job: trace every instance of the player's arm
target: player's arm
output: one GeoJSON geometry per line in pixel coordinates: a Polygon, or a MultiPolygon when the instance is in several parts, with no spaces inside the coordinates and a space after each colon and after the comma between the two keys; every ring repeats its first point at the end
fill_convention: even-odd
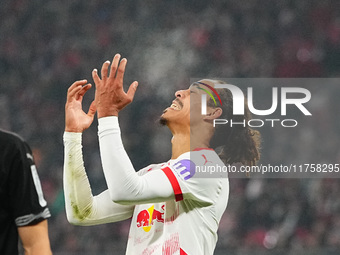
{"type": "Polygon", "coordinates": [[[109,71],[110,62],[106,61],[103,65],[101,71],[101,78],[99,77],[96,68],[92,74],[96,87],[96,97],[97,113],[99,120],[99,138],[101,158],[105,177],[112,200],[118,203],[125,204],[133,204],[164,201],[174,198],[174,193],[171,185],[165,174],[160,170],[153,171],[141,176],[136,173],[124,149],[120,136],[120,131],[117,118],[119,111],[132,102],[138,83],[133,81],[126,94],[123,89],[123,79],[127,61],[125,58],[120,61],[120,55],[116,53],[109,71]]]}
{"type": "Polygon", "coordinates": [[[160,169],[153,170],[142,175],[138,175],[135,171],[133,166],[123,146],[120,133],[120,129],[118,123],[118,118],[114,116],[99,119],[99,125],[98,130],[100,150],[101,159],[104,173],[110,194],[111,199],[117,203],[130,205],[145,203],[151,203],[162,202],[167,200],[174,199],[174,191],[168,178],[164,172],[160,169]]]}
{"type": "Polygon", "coordinates": [[[83,160],[81,139],[83,131],[91,125],[96,110],[95,103],[91,104],[90,109],[88,113],[83,112],[81,103],[84,95],[91,86],[86,80],[76,82],[68,89],[67,100],[65,107],[66,118],[65,122],[64,145],[64,184],[65,202],[67,217],[71,223],[79,225],[92,225],[122,220],[132,216],[133,206],[124,206],[113,203],[106,191],[97,196],[93,196],[88,178],[85,169],[83,160]]]}
{"type": "MultiPolygon", "coordinates": [[[[217,178],[191,178],[194,173],[190,173],[191,177],[187,177],[192,168],[180,162],[188,161],[191,154],[182,156],[168,164],[162,167],[140,175],[136,173],[130,160],[124,148],[121,138],[118,117],[113,116],[99,119],[98,135],[99,135],[100,152],[102,164],[111,199],[117,203],[128,205],[163,202],[169,200],[174,200],[179,201],[185,199],[195,200],[201,206],[210,206],[213,202],[210,195],[221,187],[221,181],[217,178]]],[[[200,165],[204,163],[198,161],[198,157],[193,156],[192,160],[200,165]]]]}
{"type": "MultiPolygon", "coordinates": [[[[34,213],[27,214],[20,217],[17,217],[15,221],[18,227],[18,233],[21,240],[26,255],[35,255],[52,254],[50,246],[48,231],[48,223],[47,218],[50,217],[50,213],[47,207],[47,203],[43,197],[43,193],[38,175],[34,164],[31,167],[31,174],[30,179],[34,179],[34,188],[38,197],[38,198],[30,197],[31,202],[26,203],[31,205],[32,212],[34,211],[36,212],[34,213]],[[38,207],[37,202],[34,202],[35,200],[39,200],[39,211],[35,211],[38,207]]],[[[25,193],[30,194],[29,190],[29,186],[27,182],[25,193]]],[[[33,191],[32,195],[36,193],[33,191]]],[[[29,209],[27,208],[22,210],[29,209]]],[[[24,177],[21,178],[25,179],[24,177]]]]}
{"type": "Polygon", "coordinates": [[[44,220],[34,225],[33,225],[18,227],[18,231],[25,253],[25,255],[47,255],[52,254],[50,247],[50,244],[48,236],[48,227],[47,220],[44,220]]]}
{"type": "Polygon", "coordinates": [[[10,183],[8,196],[11,198],[10,208],[10,213],[13,217],[26,255],[31,254],[51,254],[50,242],[49,239],[47,225],[47,219],[51,216],[45,199],[44,199],[40,181],[34,162],[32,152],[28,144],[19,138],[13,136],[12,144],[10,144],[12,151],[8,158],[11,168],[8,183],[10,183]]]}
{"type": "Polygon", "coordinates": [[[67,218],[70,223],[78,225],[93,225],[124,220],[132,216],[133,210],[133,206],[125,206],[114,203],[110,198],[107,190],[97,196],[93,196],[89,181],[85,169],[83,160],[81,140],[81,133],[77,133],[65,132],[64,137],[65,156],[64,165],[64,184],[65,202],[67,218]]]}

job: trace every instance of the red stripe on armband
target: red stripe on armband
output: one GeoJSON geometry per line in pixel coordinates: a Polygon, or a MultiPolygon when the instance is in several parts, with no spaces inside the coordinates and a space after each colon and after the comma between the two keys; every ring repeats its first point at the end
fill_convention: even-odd
{"type": "Polygon", "coordinates": [[[162,168],[162,170],[166,175],[170,182],[174,191],[176,201],[180,201],[183,200],[183,195],[179,184],[177,179],[172,171],[169,167],[164,167],[166,168],[162,168]]]}

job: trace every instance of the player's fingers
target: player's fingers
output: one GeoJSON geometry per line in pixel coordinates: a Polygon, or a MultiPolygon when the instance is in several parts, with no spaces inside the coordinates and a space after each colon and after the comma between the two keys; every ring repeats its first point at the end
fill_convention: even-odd
{"type": "Polygon", "coordinates": [[[120,54],[116,54],[113,59],[111,67],[110,76],[111,79],[114,79],[116,75],[116,72],[118,67],[119,61],[121,57],[121,55],[120,54]]]}
{"type": "Polygon", "coordinates": [[[101,69],[101,76],[102,80],[106,80],[108,76],[108,72],[110,63],[111,62],[107,60],[107,61],[104,62],[101,69]]]}
{"type": "Polygon", "coordinates": [[[130,86],[127,92],[127,94],[128,98],[132,101],[133,99],[138,86],[138,82],[136,81],[134,81],[130,86]]]}
{"type": "Polygon", "coordinates": [[[100,77],[98,75],[98,71],[97,69],[93,69],[92,73],[92,77],[97,88],[100,83],[100,77]]]}
{"type": "Polygon", "coordinates": [[[95,101],[93,101],[90,106],[89,109],[88,113],[86,114],[92,118],[96,112],[97,109],[95,101]]]}
{"type": "Polygon", "coordinates": [[[68,92],[67,94],[69,98],[74,96],[82,87],[84,85],[88,82],[87,81],[85,78],[84,80],[80,80],[75,82],[69,87],[68,92]]]}
{"type": "Polygon", "coordinates": [[[123,87],[123,80],[126,66],[127,62],[127,59],[125,58],[123,58],[120,62],[118,69],[116,78],[117,82],[117,84],[119,87],[123,87]]]}
{"type": "Polygon", "coordinates": [[[83,97],[84,95],[92,86],[91,84],[86,84],[86,85],[82,87],[80,91],[78,93],[79,96],[83,97]]]}

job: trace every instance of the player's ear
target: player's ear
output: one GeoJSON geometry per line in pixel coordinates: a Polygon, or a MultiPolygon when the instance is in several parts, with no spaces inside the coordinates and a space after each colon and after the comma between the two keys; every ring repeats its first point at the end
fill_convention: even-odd
{"type": "Polygon", "coordinates": [[[209,107],[208,112],[203,119],[206,120],[211,120],[219,118],[222,114],[223,110],[219,107],[215,108],[210,108],[209,107]]]}

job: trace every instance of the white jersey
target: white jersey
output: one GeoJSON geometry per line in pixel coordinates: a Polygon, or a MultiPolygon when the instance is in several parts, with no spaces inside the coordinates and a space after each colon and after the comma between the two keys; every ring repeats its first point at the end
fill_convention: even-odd
{"type": "Polygon", "coordinates": [[[81,133],[71,133],[65,132],[64,137],[65,152],[64,171],[64,188],[66,212],[69,222],[78,225],[94,225],[120,221],[132,217],[126,255],[179,255],[183,254],[196,255],[212,255],[216,245],[218,225],[227,205],[229,193],[229,184],[227,173],[215,171],[225,166],[213,149],[199,149],[185,153],[175,159],[162,164],[154,164],[142,169],[136,173],[126,153],[121,140],[118,119],[114,117],[99,118],[99,142],[103,169],[108,189],[100,194],[93,197],[90,185],[84,166],[81,141],[81,133]]]}
{"type": "Polygon", "coordinates": [[[201,149],[196,151],[183,154],[176,160],[171,160],[164,164],[151,165],[138,172],[143,175],[156,169],[162,169],[168,178],[172,186],[176,200],[167,201],[162,203],[136,205],[134,211],[131,224],[126,254],[131,255],[149,255],[154,254],[171,255],[184,254],[203,255],[212,254],[216,245],[218,224],[227,205],[229,190],[229,184],[228,179],[223,176],[209,176],[206,178],[195,177],[195,172],[193,172],[195,165],[219,165],[223,164],[215,151],[207,149],[201,149]]]}

